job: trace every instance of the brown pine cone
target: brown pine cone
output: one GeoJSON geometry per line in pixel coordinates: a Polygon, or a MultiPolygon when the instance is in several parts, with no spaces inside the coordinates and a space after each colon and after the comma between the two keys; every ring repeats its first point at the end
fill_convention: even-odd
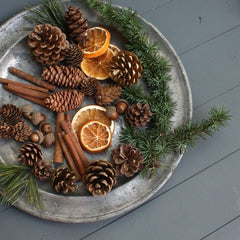
{"type": "Polygon", "coordinates": [[[82,62],[83,58],[83,53],[81,49],[76,44],[72,43],[69,47],[66,52],[65,60],[67,65],[76,66],[74,67],[79,67],[81,62],[82,62]]]}
{"type": "Polygon", "coordinates": [[[127,120],[132,126],[141,127],[145,126],[151,119],[150,118],[152,115],[152,113],[150,109],[148,104],[144,104],[144,105],[139,102],[138,103],[133,105],[129,106],[125,114],[125,116],[127,120]]]}
{"type": "Polygon", "coordinates": [[[18,156],[18,160],[24,165],[28,166],[33,167],[36,162],[42,160],[42,151],[40,145],[39,145],[35,143],[29,143],[27,144],[22,146],[20,150],[19,151],[20,155],[18,156]]]}
{"type": "Polygon", "coordinates": [[[143,168],[143,158],[139,150],[135,147],[130,144],[119,144],[117,148],[113,149],[112,154],[112,163],[116,170],[118,175],[123,175],[127,177],[131,177],[132,176],[143,168]]]}
{"type": "Polygon", "coordinates": [[[23,142],[29,139],[29,137],[31,134],[31,128],[27,123],[22,120],[23,121],[18,122],[13,128],[14,128],[14,139],[18,141],[23,142]]]}
{"type": "Polygon", "coordinates": [[[12,137],[14,133],[14,130],[12,126],[7,124],[6,122],[2,121],[0,121],[0,139],[3,138],[7,139],[8,138],[12,137]]]}
{"type": "Polygon", "coordinates": [[[89,78],[91,77],[83,79],[82,80],[80,84],[80,91],[83,92],[86,96],[90,96],[95,95],[97,91],[100,86],[100,85],[99,81],[94,78],[89,78]]]}
{"type": "Polygon", "coordinates": [[[66,35],[62,32],[60,28],[53,26],[49,24],[42,24],[40,25],[36,25],[33,29],[33,30],[28,36],[28,46],[29,46],[32,53],[35,57],[36,61],[41,63],[44,65],[49,65],[56,64],[64,60],[66,52],[67,49],[69,44],[67,40],[66,39],[66,35]]]}
{"type": "Polygon", "coordinates": [[[72,171],[67,167],[63,167],[61,168],[57,168],[53,173],[50,180],[51,184],[51,185],[55,190],[55,191],[59,193],[61,192],[66,195],[68,192],[69,191],[73,192],[76,191],[77,187],[77,186],[74,182],[76,179],[76,177],[72,171]]]}
{"type": "Polygon", "coordinates": [[[56,92],[52,94],[44,100],[46,107],[47,107],[51,110],[57,112],[65,112],[76,109],[82,102],[83,100],[84,94],[77,90],[72,90],[68,89],[70,90],[64,90],[56,92]]]}
{"type": "Polygon", "coordinates": [[[51,175],[53,171],[53,169],[50,163],[44,160],[39,161],[35,162],[34,167],[32,171],[32,172],[36,178],[40,180],[41,181],[43,181],[49,178],[51,175]]]}
{"type": "Polygon", "coordinates": [[[71,39],[77,43],[82,47],[84,47],[86,40],[88,32],[88,22],[86,18],[82,16],[82,12],[77,8],[73,6],[70,6],[66,14],[65,19],[66,25],[67,23],[68,34],[71,39]]]}
{"type": "Polygon", "coordinates": [[[42,79],[51,84],[57,85],[57,86],[61,87],[70,88],[78,88],[82,80],[87,78],[85,74],[78,68],[72,66],[68,66],[60,65],[62,66],[52,65],[54,66],[44,67],[42,74],[42,79]]]}
{"type": "Polygon", "coordinates": [[[95,95],[95,100],[98,105],[108,105],[115,101],[117,99],[118,99],[121,94],[122,90],[121,86],[115,85],[110,86],[112,85],[105,84],[107,85],[101,86],[99,87],[95,95]]]}
{"type": "Polygon", "coordinates": [[[3,121],[9,124],[10,125],[14,125],[20,121],[22,116],[22,112],[19,108],[12,104],[4,104],[0,109],[0,115],[3,121]]]}
{"type": "Polygon", "coordinates": [[[131,86],[132,84],[136,84],[138,79],[141,77],[142,70],[142,66],[140,61],[137,56],[133,53],[128,51],[120,51],[117,55],[112,58],[110,66],[110,72],[109,74],[111,78],[112,79],[118,84],[122,86],[131,86]]]}
{"type": "Polygon", "coordinates": [[[116,172],[111,163],[108,162],[104,160],[96,160],[92,162],[91,162],[87,168],[85,170],[85,174],[83,180],[85,184],[87,189],[93,196],[104,195],[108,192],[111,191],[112,187],[116,184],[116,172]]]}

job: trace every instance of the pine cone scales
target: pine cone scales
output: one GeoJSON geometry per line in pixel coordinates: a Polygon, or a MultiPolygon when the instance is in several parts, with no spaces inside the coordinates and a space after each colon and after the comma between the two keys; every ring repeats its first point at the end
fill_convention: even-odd
{"type": "Polygon", "coordinates": [[[67,64],[67,65],[71,65],[77,67],[79,67],[81,62],[82,62],[83,58],[83,53],[81,49],[80,51],[80,48],[75,44],[70,44],[69,48],[68,48],[66,53],[65,60],[67,64]]]}
{"type": "Polygon", "coordinates": [[[42,160],[42,152],[41,148],[38,144],[34,143],[29,143],[21,147],[21,149],[19,151],[20,155],[18,156],[18,160],[24,165],[28,166],[33,167],[36,162],[40,160],[42,160]]]}
{"type": "Polygon", "coordinates": [[[139,150],[135,147],[130,144],[119,144],[117,148],[113,149],[112,154],[112,163],[116,170],[118,175],[123,175],[127,177],[131,177],[132,176],[143,168],[143,158],[139,150]]]}
{"type": "Polygon", "coordinates": [[[26,122],[22,121],[18,122],[14,127],[14,139],[18,141],[23,142],[27,140],[28,140],[28,139],[31,134],[31,128],[26,122]]]}
{"type": "Polygon", "coordinates": [[[44,100],[45,103],[48,108],[53,111],[58,112],[65,112],[76,109],[82,102],[83,100],[84,94],[77,90],[73,90],[69,89],[70,90],[63,90],[52,94],[44,100]]]}
{"type": "Polygon", "coordinates": [[[77,187],[77,185],[73,182],[77,179],[76,178],[72,171],[67,167],[63,167],[61,168],[57,168],[53,173],[50,180],[51,184],[51,185],[55,190],[57,193],[61,192],[66,195],[69,191],[73,192],[76,191],[77,187]]]}
{"type": "Polygon", "coordinates": [[[49,178],[53,170],[51,164],[44,160],[40,160],[42,161],[37,161],[34,165],[34,167],[32,171],[32,172],[36,178],[40,180],[41,181],[43,181],[49,178]]]}
{"type": "Polygon", "coordinates": [[[33,30],[28,36],[28,45],[30,48],[32,53],[35,57],[36,61],[41,63],[44,65],[49,65],[56,64],[64,60],[67,48],[68,48],[68,42],[66,39],[66,35],[62,32],[60,28],[53,26],[49,24],[43,24],[39,25],[36,25],[33,29],[33,30]]]}
{"type": "Polygon", "coordinates": [[[72,40],[80,44],[81,47],[84,47],[86,39],[88,32],[88,22],[86,18],[82,16],[82,12],[77,8],[73,6],[70,6],[67,12],[65,19],[65,21],[67,25],[68,30],[68,34],[72,40]]]}
{"type": "Polygon", "coordinates": [[[83,79],[82,80],[80,84],[80,91],[84,93],[86,96],[90,96],[95,95],[100,85],[99,81],[94,78],[89,78],[91,77],[83,79]]]}
{"type": "Polygon", "coordinates": [[[14,133],[14,131],[13,127],[2,121],[0,121],[0,139],[3,138],[7,139],[8,138],[12,137],[14,133]]]}
{"type": "Polygon", "coordinates": [[[138,79],[141,77],[142,70],[142,66],[140,61],[137,56],[133,53],[128,51],[120,51],[117,55],[113,57],[111,61],[110,72],[109,74],[112,79],[118,84],[122,86],[131,86],[132,84],[136,84],[138,79]]]}
{"type": "Polygon", "coordinates": [[[14,105],[12,104],[4,104],[0,109],[0,115],[4,122],[8,123],[10,125],[14,125],[20,121],[22,116],[22,113],[20,109],[14,105]]]}
{"type": "Polygon", "coordinates": [[[116,184],[116,172],[111,163],[108,162],[103,160],[96,160],[92,162],[91,162],[85,171],[84,179],[83,180],[85,184],[88,191],[94,196],[100,196],[104,195],[108,192],[111,191],[112,187],[116,184]]]}
{"type": "Polygon", "coordinates": [[[145,126],[151,119],[149,118],[152,116],[152,112],[151,112],[148,104],[146,104],[144,105],[139,102],[138,103],[133,105],[129,106],[126,112],[125,116],[128,121],[132,126],[141,127],[145,126]]]}
{"type": "Polygon", "coordinates": [[[54,66],[44,67],[42,74],[42,79],[51,84],[56,85],[60,87],[71,88],[78,88],[82,80],[87,78],[83,72],[78,68],[72,66],[68,66],[60,65],[62,66],[52,65],[54,66]]]}
{"type": "Polygon", "coordinates": [[[121,94],[122,90],[121,86],[115,85],[112,86],[107,84],[106,85],[99,87],[95,95],[95,100],[98,105],[108,105],[117,99],[118,99],[121,94]]]}

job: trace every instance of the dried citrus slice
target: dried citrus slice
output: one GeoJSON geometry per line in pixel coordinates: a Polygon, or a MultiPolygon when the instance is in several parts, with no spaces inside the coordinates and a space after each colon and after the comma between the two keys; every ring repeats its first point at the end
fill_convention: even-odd
{"type": "Polygon", "coordinates": [[[84,58],[90,58],[97,57],[101,55],[106,52],[109,46],[110,42],[111,36],[110,32],[106,29],[102,27],[94,27],[89,29],[85,47],[82,50],[84,54],[84,58]]]}
{"type": "Polygon", "coordinates": [[[105,114],[106,110],[105,108],[97,105],[90,105],[83,107],[76,112],[72,120],[72,124],[73,130],[77,133],[78,133],[81,127],[87,122],[92,120],[96,120],[101,122],[110,127],[111,133],[115,132],[114,131],[115,124],[114,121],[110,121],[105,114]]]}
{"type": "Polygon", "coordinates": [[[82,70],[87,76],[95,78],[99,80],[103,80],[109,77],[109,69],[111,60],[114,55],[112,50],[108,48],[107,52],[106,52],[100,56],[95,58],[84,58],[82,62],[81,63],[81,68],[82,70]]]}
{"type": "Polygon", "coordinates": [[[88,152],[93,153],[97,153],[101,152],[105,150],[110,146],[112,139],[112,135],[109,126],[101,122],[94,120],[86,123],[80,128],[79,135],[80,142],[83,148],[88,152]]]}
{"type": "Polygon", "coordinates": [[[115,45],[113,44],[110,44],[109,47],[113,52],[114,56],[121,50],[115,45]]]}

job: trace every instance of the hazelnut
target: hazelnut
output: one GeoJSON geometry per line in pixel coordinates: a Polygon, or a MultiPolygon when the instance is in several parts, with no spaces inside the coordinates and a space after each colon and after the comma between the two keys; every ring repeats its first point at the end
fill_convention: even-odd
{"type": "Polygon", "coordinates": [[[118,101],[115,105],[116,109],[119,114],[123,114],[127,109],[128,108],[128,104],[126,100],[122,99],[118,100],[118,101]]]}
{"type": "Polygon", "coordinates": [[[117,111],[116,112],[116,107],[112,106],[108,107],[106,109],[106,115],[109,119],[110,120],[117,120],[119,115],[117,111]]]}
{"type": "Polygon", "coordinates": [[[43,114],[39,112],[33,112],[30,117],[30,119],[33,125],[37,125],[45,121],[46,120],[46,116],[43,114]]]}
{"type": "Polygon", "coordinates": [[[39,126],[40,131],[41,131],[46,134],[49,133],[53,132],[53,128],[52,128],[51,124],[50,124],[46,122],[42,122],[39,126]]]}
{"type": "Polygon", "coordinates": [[[53,133],[49,133],[45,135],[43,143],[44,147],[48,148],[48,147],[52,146],[55,141],[55,137],[53,133]]]}
{"type": "Polygon", "coordinates": [[[41,143],[43,142],[44,138],[44,136],[42,132],[38,130],[37,130],[31,134],[29,138],[31,142],[32,141],[34,143],[42,144],[41,143]]]}

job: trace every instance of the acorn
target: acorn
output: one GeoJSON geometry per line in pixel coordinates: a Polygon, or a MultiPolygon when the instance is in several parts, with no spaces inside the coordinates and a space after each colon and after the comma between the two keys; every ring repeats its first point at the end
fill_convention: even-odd
{"type": "Polygon", "coordinates": [[[31,134],[29,138],[31,142],[41,144],[43,142],[44,138],[44,136],[42,132],[38,130],[35,131],[31,134]]]}
{"type": "Polygon", "coordinates": [[[113,121],[117,120],[119,115],[116,109],[116,107],[112,106],[108,106],[110,107],[106,107],[106,115],[109,119],[110,120],[115,120],[113,121]]]}
{"type": "Polygon", "coordinates": [[[127,109],[128,107],[128,103],[127,101],[123,99],[119,99],[116,103],[115,105],[116,109],[119,114],[123,114],[127,109]]]}
{"type": "Polygon", "coordinates": [[[43,142],[44,147],[46,147],[47,148],[52,146],[55,141],[55,137],[53,133],[49,133],[45,135],[43,142]]]}
{"type": "Polygon", "coordinates": [[[30,119],[31,113],[33,112],[33,108],[30,104],[26,104],[21,108],[22,114],[26,119],[30,119]]]}
{"type": "Polygon", "coordinates": [[[52,125],[46,122],[42,122],[39,126],[40,131],[41,131],[46,134],[54,132],[53,131],[53,127],[51,126],[52,125]]]}
{"type": "Polygon", "coordinates": [[[46,116],[43,114],[39,112],[33,112],[30,117],[30,119],[33,125],[37,125],[45,121],[46,120],[46,116]]]}

